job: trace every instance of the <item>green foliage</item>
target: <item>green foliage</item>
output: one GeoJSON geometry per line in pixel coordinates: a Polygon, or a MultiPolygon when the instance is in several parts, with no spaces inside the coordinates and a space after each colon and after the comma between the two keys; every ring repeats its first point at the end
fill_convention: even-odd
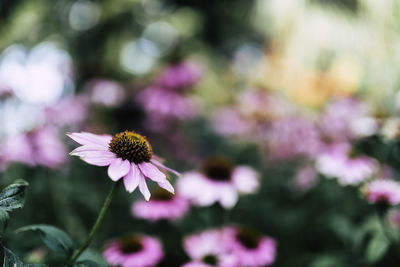
{"type": "Polygon", "coordinates": [[[47,267],[47,265],[43,264],[28,264],[24,265],[22,261],[11,251],[5,247],[0,243],[1,265],[3,267],[47,267]]]}
{"type": "Polygon", "coordinates": [[[86,260],[78,262],[73,266],[76,267],[100,267],[100,265],[93,261],[89,260],[86,260]]]}
{"type": "Polygon", "coordinates": [[[1,244],[2,264],[1,266],[4,267],[22,267],[24,266],[23,263],[13,252],[6,248],[1,244]]]}
{"type": "Polygon", "coordinates": [[[18,233],[26,231],[40,231],[42,239],[46,246],[52,250],[56,252],[64,253],[68,255],[72,253],[73,249],[73,242],[67,233],[55,227],[50,225],[39,224],[37,225],[31,225],[20,228],[16,231],[18,233]]]}
{"type": "Polygon", "coordinates": [[[23,207],[25,200],[25,194],[28,183],[23,180],[17,180],[12,184],[3,189],[0,194],[0,222],[5,224],[9,218],[9,212],[16,209],[23,207]]]}

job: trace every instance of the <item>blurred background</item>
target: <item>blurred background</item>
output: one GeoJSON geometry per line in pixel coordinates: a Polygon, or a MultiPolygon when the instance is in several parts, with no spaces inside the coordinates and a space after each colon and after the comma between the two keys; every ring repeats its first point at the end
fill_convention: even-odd
{"type": "MultiPolygon", "coordinates": [[[[183,174],[183,178],[171,178],[179,194],[191,205],[179,219],[153,221],[139,216],[132,211],[131,205],[142,200],[140,193],[119,192],[87,256],[99,259],[107,241],[133,233],[142,233],[158,238],[163,245],[165,255],[157,266],[179,266],[191,260],[181,241],[193,233],[230,225],[251,227],[277,243],[273,266],[309,266],[313,267],[348,266],[397,266],[400,259],[399,234],[400,212],[394,206],[380,214],[366,192],[370,180],[398,180],[400,124],[400,2],[393,0],[221,0],[217,1],[185,0],[57,0],[1,0],[0,6],[0,183],[3,187],[20,177],[30,182],[25,207],[14,214],[2,239],[4,243],[25,261],[60,266],[65,256],[51,253],[34,233],[16,234],[12,230],[28,224],[41,223],[52,224],[67,231],[76,243],[82,243],[93,222],[111,185],[104,168],[91,166],[67,154],[77,146],[65,133],[82,131],[112,135],[125,130],[132,130],[146,136],[156,154],[165,160],[165,164],[183,174]],[[216,158],[229,162],[229,175],[236,165],[249,168],[257,174],[256,182],[250,178],[242,183],[255,182],[254,189],[235,192],[238,199],[226,204],[223,200],[199,204],[180,187],[178,179],[188,180],[187,173],[198,172],[206,176],[210,161],[219,162],[216,158]]],[[[149,182],[152,193],[157,188],[149,182]]],[[[200,197],[208,193],[199,191],[200,197]]]]}

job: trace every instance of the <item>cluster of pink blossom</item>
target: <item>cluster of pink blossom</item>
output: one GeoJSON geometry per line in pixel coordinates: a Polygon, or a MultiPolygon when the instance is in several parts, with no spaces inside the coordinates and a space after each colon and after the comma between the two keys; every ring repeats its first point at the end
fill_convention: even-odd
{"type": "MultiPolygon", "coordinates": [[[[380,119],[375,117],[372,108],[365,103],[354,98],[341,98],[335,99],[325,105],[321,112],[312,112],[287,101],[276,93],[259,90],[247,90],[236,100],[235,104],[218,109],[211,120],[216,131],[222,135],[235,136],[257,142],[266,152],[269,161],[283,161],[298,160],[302,167],[298,168],[294,176],[294,185],[302,191],[308,190],[316,184],[317,172],[328,178],[335,178],[341,186],[351,185],[356,186],[384,176],[382,170],[386,168],[376,160],[355,150],[352,145],[356,140],[380,133],[380,119]]],[[[381,199],[386,199],[389,203],[394,204],[393,195],[400,193],[393,187],[385,191],[389,186],[380,186],[389,183],[394,185],[395,181],[381,181],[369,183],[367,188],[371,188],[373,192],[377,191],[384,195],[381,199]]],[[[198,181],[204,180],[204,177],[196,173],[188,175],[194,176],[193,180],[198,181]]],[[[371,196],[376,194],[367,193],[366,197],[371,203],[371,196]]],[[[203,196],[200,201],[223,201],[207,199],[203,196]]],[[[183,187],[184,191],[190,191],[190,188],[183,187]]]]}
{"type": "Polygon", "coordinates": [[[251,229],[236,227],[224,227],[226,228],[208,230],[188,236],[184,240],[184,249],[189,256],[191,261],[183,265],[185,267],[210,267],[214,266],[223,267],[258,267],[271,265],[275,261],[276,255],[276,242],[270,237],[261,235],[251,229]]]}

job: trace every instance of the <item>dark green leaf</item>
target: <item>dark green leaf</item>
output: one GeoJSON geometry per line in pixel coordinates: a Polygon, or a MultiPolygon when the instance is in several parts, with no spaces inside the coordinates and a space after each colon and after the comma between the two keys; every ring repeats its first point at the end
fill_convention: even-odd
{"type": "Polygon", "coordinates": [[[49,267],[47,265],[43,264],[28,264],[24,265],[24,267],[49,267]]]}
{"type": "Polygon", "coordinates": [[[21,260],[12,252],[1,244],[0,245],[2,247],[0,247],[2,259],[2,267],[23,267],[23,264],[21,260]]]}
{"type": "Polygon", "coordinates": [[[29,186],[27,182],[23,180],[17,180],[16,182],[8,186],[0,192],[0,221],[4,222],[4,221],[8,220],[9,217],[8,212],[23,207],[25,198],[26,187],[29,186]]]}
{"type": "Polygon", "coordinates": [[[32,225],[20,228],[15,232],[19,233],[25,231],[40,231],[42,235],[42,239],[46,246],[55,252],[59,252],[69,254],[73,251],[73,243],[71,239],[67,233],[53,226],[49,225],[39,224],[41,225],[32,225]]]}

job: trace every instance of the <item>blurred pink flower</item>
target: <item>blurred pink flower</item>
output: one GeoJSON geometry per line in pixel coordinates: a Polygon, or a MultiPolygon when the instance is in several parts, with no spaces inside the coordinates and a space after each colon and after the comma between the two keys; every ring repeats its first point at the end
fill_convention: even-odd
{"type": "Polygon", "coordinates": [[[170,169],[162,164],[153,157],[152,149],[150,144],[145,137],[131,131],[124,131],[113,136],[107,135],[98,135],[84,132],[80,133],[69,133],[68,136],[78,143],[82,145],[71,152],[71,155],[79,156],[82,160],[90,164],[98,166],[108,166],[108,175],[113,181],[117,181],[123,177],[123,180],[126,190],[131,193],[138,187],[146,200],[150,199],[150,193],[146,183],[146,177],[156,182],[159,186],[174,194],[174,189],[167,179],[165,174],[159,170],[159,168],[163,170],[178,174],[178,173],[170,169]]]}
{"type": "Polygon", "coordinates": [[[34,157],[37,164],[50,167],[58,167],[66,161],[67,157],[66,156],[67,152],[64,145],[59,138],[59,134],[55,128],[49,127],[45,127],[31,133],[31,140],[33,148],[34,153],[34,157]]]}
{"type": "Polygon", "coordinates": [[[331,142],[334,141],[346,141],[355,137],[352,127],[359,119],[364,118],[369,115],[370,111],[366,105],[354,99],[350,98],[342,98],[344,99],[339,99],[332,102],[326,106],[323,114],[319,121],[319,127],[323,136],[331,142]]]}
{"type": "Polygon", "coordinates": [[[218,201],[224,208],[232,208],[237,202],[239,193],[248,194],[254,193],[258,189],[259,183],[259,174],[254,170],[247,166],[233,166],[230,162],[223,158],[213,157],[205,161],[202,172],[197,171],[193,171],[183,174],[183,178],[178,180],[177,187],[181,195],[187,198],[196,205],[203,206],[209,206],[218,201]]]}
{"type": "Polygon", "coordinates": [[[255,126],[252,120],[244,118],[238,111],[233,108],[223,108],[216,111],[211,118],[211,122],[214,128],[219,134],[224,135],[245,135],[249,134],[253,131],[255,126]]]}
{"type": "Polygon", "coordinates": [[[61,126],[68,126],[69,128],[73,127],[77,127],[87,119],[88,115],[88,108],[86,99],[80,96],[73,96],[75,97],[66,98],[46,108],[44,111],[47,123],[49,123],[61,126]]]}
{"type": "Polygon", "coordinates": [[[134,202],[131,210],[133,215],[139,218],[145,219],[151,221],[156,221],[164,219],[167,220],[176,220],[182,218],[186,214],[189,209],[189,204],[187,200],[183,198],[178,194],[173,195],[164,190],[160,189],[153,192],[152,199],[148,202],[141,200],[134,202]]]}
{"type": "Polygon", "coordinates": [[[210,267],[214,266],[219,267],[241,267],[238,264],[238,260],[236,256],[230,253],[231,248],[232,244],[223,231],[215,229],[209,230],[199,233],[195,234],[189,236],[184,239],[184,249],[191,259],[189,263],[184,264],[182,267],[210,267]]]}
{"type": "Polygon", "coordinates": [[[313,187],[315,184],[317,180],[317,174],[315,168],[312,164],[308,164],[301,166],[297,169],[294,180],[294,183],[297,188],[302,191],[306,191],[313,187]]]}
{"type": "Polygon", "coordinates": [[[197,64],[193,62],[183,62],[174,65],[168,66],[156,79],[155,84],[161,87],[168,89],[175,90],[179,90],[184,89],[193,85],[200,79],[203,73],[202,68],[197,64]]]}
{"type": "Polygon", "coordinates": [[[125,237],[119,240],[112,241],[106,245],[103,255],[106,260],[109,264],[113,266],[130,267],[151,267],[157,265],[159,261],[163,258],[164,254],[161,243],[155,238],[143,235],[139,235],[137,236],[131,236],[125,237]]]}
{"type": "Polygon", "coordinates": [[[60,167],[66,160],[66,149],[61,141],[55,128],[48,126],[33,131],[15,136],[7,140],[1,147],[2,150],[1,157],[3,163],[7,164],[11,162],[20,162],[31,166],[40,165],[52,168],[60,167]]]}
{"type": "Polygon", "coordinates": [[[370,182],[365,186],[364,191],[365,196],[368,201],[373,204],[375,203],[382,202],[387,204],[396,205],[400,203],[400,184],[392,180],[382,179],[380,180],[375,180],[370,182]]]}
{"type": "Polygon", "coordinates": [[[267,236],[262,236],[257,233],[251,229],[244,228],[226,227],[223,231],[230,237],[232,245],[232,249],[231,253],[235,255],[238,260],[239,266],[254,267],[259,267],[271,265],[275,261],[276,255],[276,242],[271,238],[267,236]]]}
{"type": "Polygon", "coordinates": [[[34,152],[30,140],[26,134],[21,134],[12,137],[5,141],[2,147],[1,152],[2,150],[1,157],[3,163],[16,162],[20,162],[32,166],[36,164],[34,157],[34,152]]]}
{"type": "Polygon", "coordinates": [[[273,122],[271,124],[265,131],[264,138],[270,158],[274,160],[290,159],[296,157],[301,157],[306,156],[311,157],[317,154],[323,147],[318,130],[313,122],[303,117],[292,116],[280,119],[273,122]]]}
{"type": "Polygon", "coordinates": [[[336,177],[341,185],[356,185],[370,178],[378,169],[378,163],[373,159],[363,155],[359,156],[350,156],[351,150],[350,144],[346,143],[332,144],[326,151],[317,156],[316,161],[316,169],[322,174],[328,177],[336,177]]]}
{"type": "Polygon", "coordinates": [[[116,106],[122,103],[125,97],[125,92],[123,88],[117,83],[113,81],[101,79],[96,79],[90,81],[86,86],[90,92],[90,99],[92,103],[100,104],[111,107],[116,106]]]}
{"type": "Polygon", "coordinates": [[[264,123],[286,117],[290,116],[294,111],[294,106],[288,102],[282,97],[278,94],[267,91],[249,89],[243,91],[238,95],[237,100],[237,108],[240,113],[248,118],[264,123]]]}

